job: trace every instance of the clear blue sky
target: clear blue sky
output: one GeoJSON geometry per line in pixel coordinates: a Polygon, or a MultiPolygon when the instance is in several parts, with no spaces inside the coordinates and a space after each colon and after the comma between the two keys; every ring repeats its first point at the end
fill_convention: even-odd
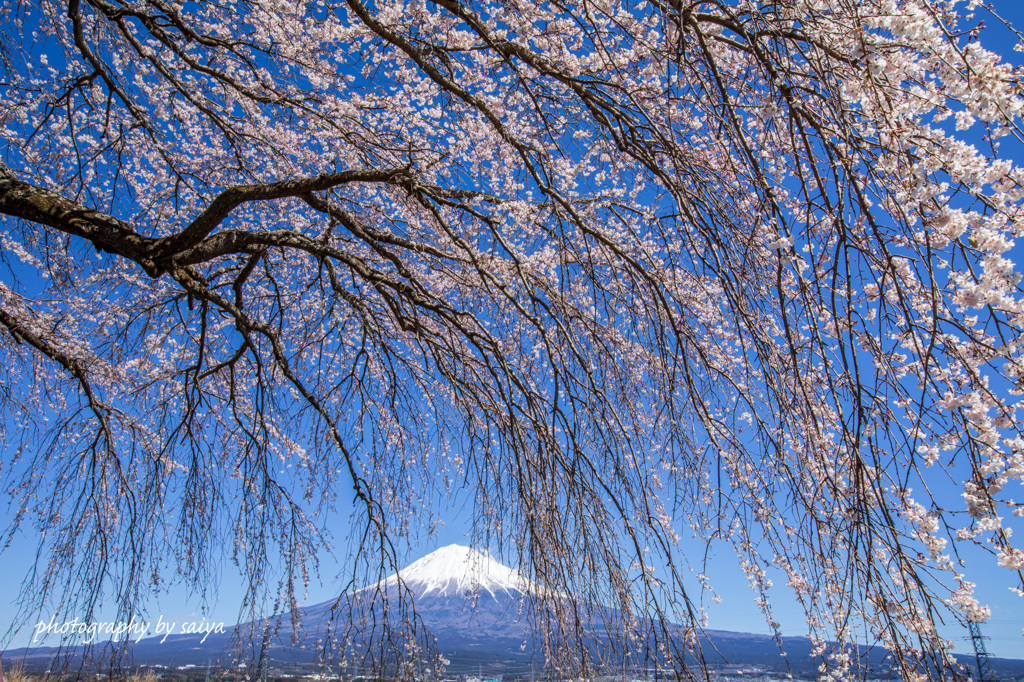
{"type": "MultiPolygon", "coordinates": [[[[983,626],[992,655],[1024,658],[1024,611],[1021,600],[1008,592],[1009,580],[1008,572],[995,566],[994,558],[968,554],[965,558],[968,564],[984,567],[979,574],[992,579],[980,581],[976,595],[992,608],[992,619],[983,626]]],[[[708,573],[723,603],[709,604],[710,628],[751,632],[768,632],[764,620],[754,603],[753,594],[737,567],[737,561],[727,546],[723,545],[716,549],[708,573]]],[[[238,608],[244,594],[244,587],[230,564],[226,564],[217,584],[210,592],[211,602],[207,611],[200,612],[200,601],[181,586],[172,586],[169,591],[153,599],[147,615],[152,621],[159,617],[178,622],[203,618],[232,624],[237,620],[238,608]]],[[[20,581],[32,568],[35,556],[35,539],[21,532],[0,556],[0,629],[0,649],[27,645],[33,634],[30,626],[15,635],[7,631],[7,624],[14,622],[20,581]]],[[[423,544],[411,550],[407,558],[411,561],[440,546],[455,542],[468,545],[468,520],[464,511],[452,511],[448,525],[423,544]]],[[[779,587],[773,602],[774,614],[788,636],[805,634],[802,612],[788,596],[785,587],[779,587]]],[[[337,568],[328,557],[323,559],[321,580],[311,585],[305,603],[316,603],[336,596],[339,586],[335,578],[337,568]]],[[[1024,55],[1012,51],[1014,40],[1006,29],[991,28],[983,38],[984,45],[1002,52],[1014,63],[1021,64],[1024,55]]],[[[1024,3],[1020,0],[996,0],[993,4],[997,11],[1017,25],[1024,27],[1024,3]]],[[[945,633],[952,639],[959,640],[958,651],[965,653],[972,650],[965,638],[967,632],[953,626],[945,633]]],[[[9,512],[5,504],[0,507],[0,524],[6,526],[9,512]]],[[[699,559],[704,547],[693,547],[693,556],[699,559]]],[[[784,578],[776,584],[784,585],[784,578]]]]}

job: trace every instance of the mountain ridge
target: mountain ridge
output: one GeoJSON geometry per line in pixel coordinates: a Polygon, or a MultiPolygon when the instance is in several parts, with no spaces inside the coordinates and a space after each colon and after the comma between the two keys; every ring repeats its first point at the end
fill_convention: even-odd
{"type": "MultiPolygon", "coordinates": [[[[436,640],[437,650],[450,660],[449,670],[470,669],[488,661],[492,672],[528,670],[540,660],[528,617],[532,598],[546,590],[487,554],[463,545],[445,545],[377,582],[347,595],[299,608],[300,629],[296,632],[290,618],[279,616],[263,622],[239,623],[226,633],[209,635],[204,645],[199,634],[146,638],[130,647],[132,665],[200,665],[212,660],[237,662],[250,656],[254,659],[267,656],[279,665],[315,666],[318,654],[331,651],[346,653],[368,645],[356,629],[347,628],[347,624],[378,623],[378,609],[390,607],[400,591],[415,604],[416,615],[436,640]],[[329,644],[327,634],[337,637],[343,631],[344,645],[329,644]]],[[[780,672],[814,676],[817,660],[810,658],[811,642],[802,636],[782,638],[788,657],[785,668],[780,668],[778,643],[771,635],[705,630],[700,636],[701,645],[713,644],[713,664],[736,663],[767,666],[780,672]]],[[[54,649],[43,648],[8,651],[3,655],[6,664],[19,654],[25,662],[48,660],[54,649]]],[[[1005,671],[1003,682],[1024,678],[1024,661],[993,659],[994,667],[1005,671]]],[[[870,658],[873,665],[882,665],[885,651],[876,649],[870,658]]],[[[594,641],[599,643],[608,632],[595,632],[594,641]]],[[[960,655],[961,663],[969,663],[971,658],[960,655]]]]}

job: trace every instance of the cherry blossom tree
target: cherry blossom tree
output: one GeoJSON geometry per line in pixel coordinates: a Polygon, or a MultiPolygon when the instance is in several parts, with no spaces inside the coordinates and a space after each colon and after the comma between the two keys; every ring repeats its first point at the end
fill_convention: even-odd
{"type": "MultiPolygon", "coordinates": [[[[4,483],[19,512],[11,528],[37,526],[42,553],[28,592],[86,611],[105,598],[130,611],[174,575],[203,586],[222,551],[236,561],[251,585],[250,607],[268,592],[294,604],[330,537],[331,519],[355,513],[354,564],[382,574],[397,560],[397,549],[448,495],[470,495],[479,535],[501,543],[540,585],[616,607],[638,631],[652,627],[669,662],[700,639],[671,637],[667,620],[701,629],[700,581],[691,584],[679,538],[690,536],[732,544],[772,627],[770,575],[785,575],[831,676],[852,675],[859,662],[845,643],[890,646],[906,679],[947,674],[952,664],[936,623],[987,618],[971,582],[990,566],[961,565],[961,548],[982,547],[1024,597],[1024,551],[1011,533],[1023,514],[1024,436],[1016,410],[1024,379],[1022,288],[1012,249],[1023,226],[1024,173],[1007,150],[1023,142],[1021,75],[978,41],[979,25],[1002,21],[993,11],[944,0],[590,0],[570,4],[513,0],[249,0],[216,4],[168,0],[4,0],[3,5],[0,201],[0,396],[4,483]]],[[[573,630],[579,617],[554,598],[539,617],[544,628],[573,630]]]]}

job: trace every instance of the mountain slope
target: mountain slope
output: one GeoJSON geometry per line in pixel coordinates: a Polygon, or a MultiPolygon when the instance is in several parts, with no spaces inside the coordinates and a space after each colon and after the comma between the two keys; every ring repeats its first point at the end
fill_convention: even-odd
{"type": "MultiPolygon", "coordinates": [[[[210,634],[204,643],[201,635],[176,635],[144,639],[131,647],[131,664],[138,665],[228,664],[239,660],[251,662],[265,655],[274,667],[311,666],[326,649],[337,653],[384,648],[378,644],[368,647],[366,641],[390,638],[398,653],[407,631],[399,627],[391,631],[384,627],[384,612],[389,608],[399,624],[413,603],[419,623],[436,639],[437,648],[450,661],[449,674],[485,672],[490,675],[528,676],[535,665],[537,671],[543,666],[533,640],[529,620],[536,596],[544,589],[489,556],[465,546],[448,545],[416,561],[378,583],[335,599],[298,609],[299,629],[294,631],[291,618],[279,617],[267,623],[242,623],[223,634],[210,634]],[[335,643],[334,647],[325,646],[329,636],[335,643]]],[[[740,663],[785,672],[776,641],[770,636],[709,630],[704,632],[700,642],[709,664],[740,663]]],[[[783,642],[793,674],[815,676],[817,661],[810,658],[811,646],[807,638],[785,638],[783,642]]],[[[46,665],[54,650],[39,648],[5,653],[5,665],[15,656],[46,665]]],[[[1005,680],[1024,677],[1024,662],[1006,659],[992,661],[1005,680]]],[[[884,650],[870,655],[880,677],[885,677],[884,650]]],[[[594,611],[614,623],[616,613],[596,607],[594,611]]],[[[598,625],[592,641],[599,645],[606,633],[598,625]]],[[[392,663],[404,654],[393,653],[392,663]]],[[[960,657],[965,665],[972,662],[966,657],[960,657]]]]}
{"type": "Polygon", "coordinates": [[[517,572],[489,556],[465,546],[448,545],[418,560],[377,584],[338,599],[316,604],[301,610],[303,623],[309,634],[322,639],[328,627],[328,618],[333,615],[335,623],[370,621],[381,616],[385,609],[395,609],[399,603],[414,607],[419,622],[428,629],[442,651],[484,643],[519,650],[528,639],[529,628],[524,618],[537,587],[517,572]]]}

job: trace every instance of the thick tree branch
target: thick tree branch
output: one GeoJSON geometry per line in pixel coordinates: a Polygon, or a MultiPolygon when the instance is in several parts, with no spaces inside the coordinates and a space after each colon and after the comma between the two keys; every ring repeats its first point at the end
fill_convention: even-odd
{"type": "Polygon", "coordinates": [[[245,202],[273,200],[288,197],[308,197],[310,192],[321,191],[351,182],[388,182],[411,179],[408,169],[356,170],[271,183],[234,186],[221,192],[204,211],[179,233],[165,238],[146,237],[137,233],[131,225],[113,216],[81,205],[50,190],[27,183],[16,176],[10,168],[0,162],[0,213],[48,226],[92,242],[98,249],[122,256],[140,264],[147,273],[155,278],[177,265],[195,265],[229,253],[251,253],[265,245],[298,246],[308,248],[305,238],[279,231],[274,238],[240,230],[228,230],[208,239],[213,230],[236,208],[245,202]]]}
{"type": "Polygon", "coordinates": [[[139,235],[129,224],[108,214],[83,206],[50,190],[27,183],[19,178],[5,165],[0,162],[0,212],[35,223],[52,227],[68,234],[86,239],[95,245],[97,249],[125,257],[138,263],[151,275],[157,276],[159,272],[151,257],[152,248],[156,240],[139,235]]]}

